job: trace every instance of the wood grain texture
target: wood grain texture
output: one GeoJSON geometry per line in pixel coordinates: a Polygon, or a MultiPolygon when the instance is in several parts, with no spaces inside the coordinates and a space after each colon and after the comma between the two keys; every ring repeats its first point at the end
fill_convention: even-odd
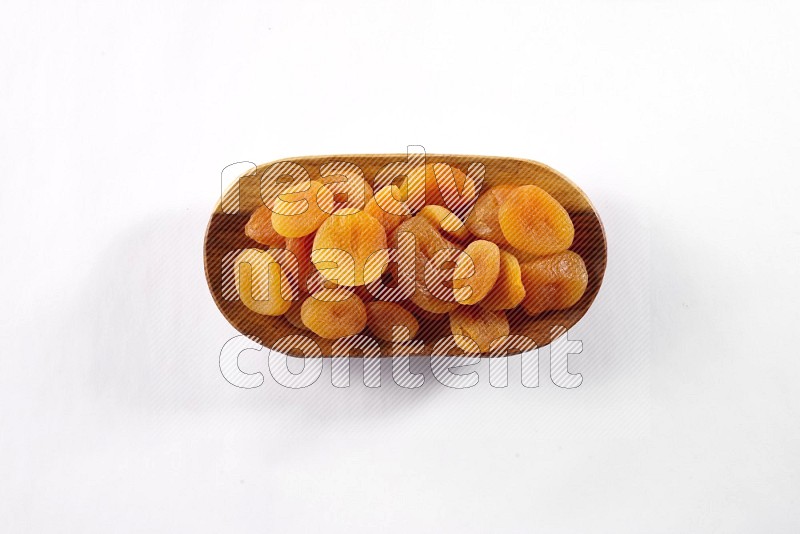
{"type": "MultiPolygon", "coordinates": [[[[427,163],[444,162],[466,172],[470,163],[477,162],[485,164],[486,174],[482,191],[499,184],[535,185],[545,190],[563,205],[572,219],[575,229],[575,238],[571,249],[583,257],[589,276],[587,289],[578,303],[569,309],[542,313],[536,316],[528,316],[520,307],[508,313],[512,334],[526,335],[542,347],[553,340],[552,328],[558,326],[569,329],[583,317],[596,297],[602,283],[607,261],[607,244],[602,222],[586,195],[566,177],[546,165],[533,161],[513,158],[455,155],[429,155],[425,156],[427,163]]],[[[331,356],[331,341],[319,338],[308,331],[295,328],[285,318],[263,316],[249,310],[237,299],[227,299],[223,294],[223,260],[230,252],[245,248],[269,248],[248,238],[244,233],[244,227],[253,211],[261,205],[260,176],[274,161],[250,171],[233,183],[217,204],[208,224],[204,246],[205,273],[212,295],[221,312],[236,329],[266,347],[270,347],[283,336],[294,334],[305,335],[317,341],[324,356],[331,356]]],[[[297,163],[307,170],[311,179],[319,178],[320,166],[333,161],[351,162],[361,167],[370,186],[381,168],[390,163],[407,161],[407,154],[383,154],[379,155],[340,155],[287,158],[279,161],[297,163]]],[[[445,314],[440,320],[419,319],[425,322],[425,354],[429,354],[436,341],[451,334],[445,314]]],[[[390,343],[378,340],[382,356],[392,356],[390,343]]]]}

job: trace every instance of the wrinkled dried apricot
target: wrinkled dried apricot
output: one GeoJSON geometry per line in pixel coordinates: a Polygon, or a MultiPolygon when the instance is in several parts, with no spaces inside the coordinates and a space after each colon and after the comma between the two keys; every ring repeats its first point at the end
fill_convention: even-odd
{"type": "Polygon", "coordinates": [[[284,237],[275,231],[271,221],[272,211],[265,206],[259,206],[253,213],[245,226],[245,233],[248,237],[261,244],[273,247],[279,247],[283,245],[284,241],[284,237]]]}
{"type": "Polygon", "coordinates": [[[431,294],[431,293],[424,284],[420,284],[410,299],[413,303],[423,310],[429,313],[438,315],[450,312],[458,306],[458,302],[451,302],[439,299],[439,298],[431,294]]]}
{"type": "Polygon", "coordinates": [[[444,295],[450,298],[440,298],[440,296],[434,295],[429,286],[429,282],[425,277],[425,271],[429,261],[421,251],[417,251],[416,256],[415,274],[416,280],[416,288],[410,299],[415,305],[429,313],[438,314],[443,314],[454,310],[458,305],[452,290],[444,295]]]}
{"type": "Polygon", "coordinates": [[[365,306],[355,294],[346,300],[334,301],[319,300],[313,296],[309,296],[303,303],[301,309],[301,317],[304,325],[310,330],[322,338],[334,339],[360,333],[365,327],[367,322],[367,315],[365,306]]]}
{"type": "Polygon", "coordinates": [[[553,254],[568,249],[572,244],[574,236],[574,227],[569,215],[559,202],[542,189],[533,185],[526,185],[514,189],[500,207],[498,212],[499,222],[503,235],[512,246],[526,252],[542,255],[553,254]]]}
{"type": "Polygon", "coordinates": [[[366,304],[367,318],[367,324],[371,332],[380,339],[387,341],[393,341],[393,331],[394,327],[403,327],[407,329],[409,338],[415,338],[419,329],[419,324],[416,318],[407,310],[398,304],[390,302],[375,301],[366,304]]]}
{"type": "Polygon", "coordinates": [[[500,185],[492,187],[481,194],[478,198],[466,221],[466,225],[469,231],[478,238],[488,240],[501,245],[507,244],[507,241],[502,232],[499,221],[498,214],[499,207],[503,204],[510,194],[518,186],[510,185],[500,185]]]}
{"type": "Polygon", "coordinates": [[[323,179],[322,182],[328,190],[332,193],[333,201],[331,208],[330,213],[334,213],[342,209],[355,208],[362,211],[373,197],[373,191],[371,186],[363,178],[357,177],[349,177],[349,179],[343,180],[339,180],[323,179]]]}
{"type": "Polygon", "coordinates": [[[302,292],[307,292],[307,280],[313,268],[311,257],[312,249],[314,238],[314,233],[309,235],[297,238],[286,238],[285,245],[285,249],[293,253],[297,259],[298,265],[298,290],[302,292]]]}
{"type": "Polygon", "coordinates": [[[469,232],[463,222],[452,212],[448,208],[438,205],[427,205],[417,214],[429,220],[434,227],[441,230],[447,238],[463,241],[469,239],[469,232]]]}
{"type": "MultiPolygon", "coordinates": [[[[429,220],[421,216],[415,216],[399,224],[392,237],[392,246],[398,246],[398,238],[401,233],[408,232],[414,235],[415,241],[415,266],[416,288],[411,298],[412,302],[421,308],[429,312],[439,314],[449,312],[458,305],[453,298],[445,300],[434,295],[426,282],[425,271],[429,261],[440,251],[447,249],[459,250],[457,246],[446,239],[439,233],[429,220]]],[[[437,269],[442,266],[436,265],[437,269]]]]}
{"type": "Polygon", "coordinates": [[[405,202],[399,201],[400,195],[398,187],[394,185],[389,185],[380,189],[367,203],[364,211],[377,219],[385,229],[388,234],[392,232],[398,225],[411,216],[411,213],[405,202]]]}
{"type": "Polygon", "coordinates": [[[521,303],[526,293],[522,282],[520,264],[516,257],[510,253],[504,250],[500,250],[500,268],[497,280],[489,295],[480,302],[481,306],[490,310],[513,309],[521,303]]]}
{"type": "Polygon", "coordinates": [[[313,262],[326,278],[334,280],[341,285],[350,287],[363,285],[379,278],[386,268],[388,261],[387,238],[384,228],[377,219],[366,213],[352,207],[335,213],[321,225],[315,236],[313,244],[313,262]],[[353,259],[345,262],[340,260],[342,251],[353,259]],[[320,264],[335,263],[335,268],[322,269],[320,264]]]}
{"type": "Polygon", "coordinates": [[[460,216],[464,216],[466,211],[474,204],[477,194],[475,182],[460,170],[445,163],[430,163],[415,168],[411,170],[401,184],[400,188],[415,208],[411,209],[417,213],[424,205],[440,205],[446,207],[460,216]],[[424,195],[424,200],[419,205],[419,195],[424,195]]]}
{"type": "Polygon", "coordinates": [[[447,312],[451,311],[457,307],[457,304],[446,312],[440,313],[434,313],[424,309],[415,304],[412,300],[410,300],[399,303],[421,322],[423,326],[427,328],[432,322],[439,321],[447,318],[447,312]]]}
{"type": "Polygon", "coordinates": [[[402,222],[395,230],[390,241],[393,246],[397,246],[397,239],[400,233],[405,232],[409,232],[415,236],[416,249],[424,254],[426,258],[431,258],[438,251],[445,248],[458,248],[456,245],[444,238],[427,218],[420,216],[415,216],[402,222]]]}
{"type": "MultiPolygon", "coordinates": [[[[492,311],[479,306],[460,306],[449,314],[451,332],[455,335],[468,337],[477,344],[481,352],[488,352],[491,344],[494,340],[509,334],[510,330],[509,324],[504,312],[500,310],[492,311]]],[[[455,343],[467,352],[473,348],[462,339],[456,338],[455,343]]]]}
{"type": "Polygon", "coordinates": [[[498,279],[500,268],[500,249],[495,243],[484,240],[476,240],[469,244],[456,262],[453,285],[457,302],[466,305],[473,305],[483,300],[494,286],[498,279]]]}
{"type": "Polygon", "coordinates": [[[515,248],[510,245],[504,245],[502,249],[514,256],[520,264],[536,260],[544,256],[535,254],[530,252],[526,252],[515,248]]]}
{"type": "Polygon", "coordinates": [[[333,161],[320,166],[318,181],[324,185],[333,193],[334,203],[332,213],[341,209],[352,208],[363,209],[373,195],[373,190],[371,185],[365,178],[363,170],[357,165],[351,162],[333,161]]]}
{"type": "Polygon", "coordinates": [[[565,309],[570,307],[577,303],[585,292],[588,282],[588,274],[583,260],[579,255],[571,251],[566,251],[525,263],[520,265],[522,280],[526,293],[521,305],[529,315],[534,315],[545,311],[565,309]]]}
{"type": "Polygon", "coordinates": [[[328,188],[316,181],[298,183],[289,186],[276,198],[272,208],[271,223],[277,233],[286,237],[302,237],[313,233],[330,215],[333,210],[333,194],[328,188]]]}
{"type": "Polygon", "coordinates": [[[272,316],[283,315],[291,305],[294,293],[292,285],[295,283],[282,268],[272,252],[255,249],[246,249],[239,254],[234,262],[234,278],[238,294],[241,301],[246,307],[259,314],[272,316]]]}

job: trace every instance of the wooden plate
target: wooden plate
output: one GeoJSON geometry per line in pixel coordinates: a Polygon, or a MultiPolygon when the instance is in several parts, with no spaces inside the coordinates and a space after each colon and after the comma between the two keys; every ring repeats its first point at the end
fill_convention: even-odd
{"type": "MultiPolygon", "coordinates": [[[[569,309],[529,316],[519,307],[508,314],[512,334],[521,334],[533,339],[539,347],[549,344],[554,338],[554,327],[570,328],[580,320],[593,302],[601,285],[607,262],[607,244],[601,220],[586,195],[566,177],[547,166],[534,161],[499,157],[430,154],[425,156],[426,163],[444,162],[466,172],[470,164],[477,162],[485,165],[485,180],[482,190],[501,184],[535,185],[545,190],[562,204],[571,216],[575,229],[575,239],[571,249],[580,255],[586,263],[589,278],[587,289],[578,303],[569,309]]],[[[204,245],[205,273],[212,295],[220,311],[237,330],[266,347],[272,347],[277,340],[288,335],[299,334],[309,337],[318,343],[324,356],[331,356],[331,342],[317,337],[308,331],[295,328],[285,318],[259,315],[245,307],[230,291],[230,282],[226,283],[227,261],[237,250],[248,248],[269,248],[248,238],[243,230],[252,212],[264,203],[261,199],[260,178],[264,170],[277,162],[271,162],[251,170],[232,184],[217,204],[208,225],[204,245]]],[[[305,168],[312,179],[319,178],[321,165],[331,162],[347,162],[359,165],[370,185],[380,169],[390,163],[407,161],[407,154],[381,154],[377,155],[344,155],[297,157],[279,161],[296,163],[305,168]]],[[[451,334],[446,314],[439,320],[426,325],[425,354],[429,354],[436,341],[451,334]]],[[[392,356],[391,344],[377,339],[382,356],[392,356]]]]}

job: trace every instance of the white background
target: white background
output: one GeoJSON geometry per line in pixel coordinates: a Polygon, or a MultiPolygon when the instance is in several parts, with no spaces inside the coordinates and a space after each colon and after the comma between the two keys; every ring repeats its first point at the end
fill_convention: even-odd
{"type": "MultiPolygon", "coordinates": [[[[800,221],[796,207],[800,132],[800,8],[793,2],[618,2],[588,2],[163,2],[6,2],[0,13],[0,233],[2,237],[0,335],[0,531],[9,532],[738,532],[800,532],[800,398],[796,347],[800,221]],[[541,387],[529,390],[519,385],[517,358],[507,390],[491,389],[484,366],[478,387],[453,391],[428,380],[411,392],[392,385],[369,391],[355,374],[348,390],[331,387],[329,370],[307,391],[285,390],[269,377],[260,389],[240,390],[225,382],[218,369],[219,350],[236,333],[214,307],[202,271],[202,238],[225,164],[242,160],[264,162],[294,155],[403,152],[408,144],[423,144],[429,152],[515,156],[543,161],[575,180],[594,200],[609,233],[609,270],[596,304],[570,335],[583,341],[583,353],[570,359],[584,384],[570,391],[552,385],[543,360],[541,387]]],[[[266,355],[251,351],[241,365],[266,372],[266,355]]]]}

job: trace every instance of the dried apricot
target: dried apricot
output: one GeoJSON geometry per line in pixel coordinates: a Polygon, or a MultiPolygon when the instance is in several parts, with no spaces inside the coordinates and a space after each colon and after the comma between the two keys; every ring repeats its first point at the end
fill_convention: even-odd
{"type": "Polygon", "coordinates": [[[419,329],[419,324],[416,318],[407,310],[398,304],[390,302],[375,301],[366,304],[367,318],[367,324],[371,332],[380,339],[387,341],[393,341],[393,331],[394,327],[404,327],[408,329],[409,338],[415,338],[419,329]]]}
{"type": "Polygon", "coordinates": [[[400,187],[402,191],[408,198],[414,212],[419,211],[425,205],[440,205],[446,207],[461,217],[473,205],[477,196],[477,189],[474,181],[460,170],[445,163],[430,163],[415,168],[410,171],[400,187]],[[424,195],[424,199],[420,202],[420,195],[424,195]]]}
{"type": "Polygon", "coordinates": [[[427,205],[420,210],[419,215],[424,217],[430,221],[436,228],[441,230],[446,237],[461,241],[466,241],[469,237],[469,233],[463,222],[452,212],[448,208],[438,205],[427,205]]]}
{"type": "Polygon", "coordinates": [[[290,308],[295,292],[292,287],[294,283],[280,265],[271,251],[264,251],[256,249],[246,249],[239,254],[234,263],[234,277],[237,290],[240,300],[246,307],[259,314],[273,316],[282,315],[290,308]]]}
{"type": "Polygon", "coordinates": [[[379,190],[367,203],[364,211],[377,219],[384,227],[387,233],[391,232],[402,222],[411,216],[411,213],[405,202],[398,200],[400,197],[399,188],[394,185],[387,185],[379,190]]]}
{"type": "Polygon", "coordinates": [[[403,232],[409,232],[415,236],[416,249],[424,254],[426,258],[431,258],[438,251],[445,248],[458,248],[456,245],[444,238],[427,218],[420,216],[415,216],[402,222],[394,231],[390,240],[393,246],[397,246],[398,240],[398,236],[403,232]]]}
{"type": "Polygon", "coordinates": [[[476,240],[468,245],[456,262],[453,285],[457,301],[465,305],[473,305],[483,300],[496,283],[499,275],[500,267],[500,249],[494,242],[483,240],[476,240]]]}
{"type": "Polygon", "coordinates": [[[334,203],[332,213],[341,209],[356,207],[363,210],[374,194],[370,183],[365,180],[363,171],[356,163],[341,161],[331,161],[319,167],[319,181],[323,184],[333,193],[334,203]]]}
{"type": "Polygon", "coordinates": [[[584,262],[580,256],[572,251],[565,251],[560,253],[524,263],[520,265],[522,280],[526,293],[521,305],[530,316],[546,311],[564,309],[575,305],[587,289],[588,275],[584,262]]]}
{"type": "Polygon", "coordinates": [[[510,194],[518,186],[510,185],[500,185],[492,187],[480,195],[475,204],[466,221],[466,225],[469,231],[478,238],[488,240],[501,245],[507,244],[507,241],[502,232],[499,221],[498,214],[499,207],[503,204],[510,194]]]}
{"type": "Polygon", "coordinates": [[[514,256],[520,264],[541,259],[542,255],[532,253],[520,250],[509,245],[504,245],[502,249],[514,256]]]}
{"type": "Polygon", "coordinates": [[[424,284],[420,284],[410,299],[413,303],[426,312],[439,315],[442,314],[447,313],[455,309],[458,305],[456,301],[451,302],[439,299],[439,298],[431,294],[431,293],[424,284]]]}
{"type": "MultiPolygon", "coordinates": [[[[451,332],[455,335],[468,337],[476,343],[482,352],[488,352],[491,342],[510,333],[509,324],[504,312],[500,310],[488,310],[479,306],[460,306],[449,314],[451,332]]],[[[462,339],[456,338],[455,342],[466,352],[473,348],[462,339]]]]}
{"type": "Polygon", "coordinates": [[[499,209],[498,214],[500,226],[504,237],[512,246],[521,250],[539,255],[549,255],[568,249],[572,244],[574,236],[574,227],[569,215],[559,202],[542,189],[532,184],[515,188],[499,209]]]}
{"type": "Polygon", "coordinates": [[[342,181],[330,181],[324,182],[325,187],[332,193],[333,199],[330,214],[342,209],[354,208],[362,211],[373,197],[373,191],[370,185],[362,178],[351,177],[350,179],[342,181]]]}
{"type": "Polygon", "coordinates": [[[434,313],[424,309],[417,305],[412,300],[408,300],[399,303],[404,307],[414,316],[421,320],[426,328],[434,321],[439,321],[447,317],[446,313],[456,308],[457,304],[445,312],[441,313],[434,313]]]}
{"type": "Polygon", "coordinates": [[[321,300],[310,295],[303,303],[301,309],[301,315],[303,323],[312,332],[325,339],[335,339],[360,333],[365,327],[367,322],[367,315],[365,306],[355,294],[349,298],[341,301],[335,300],[331,301],[321,300]]]}
{"type": "Polygon", "coordinates": [[[512,309],[519,305],[522,301],[526,293],[522,282],[520,264],[515,256],[504,250],[500,250],[500,268],[498,277],[494,286],[487,297],[481,301],[480,305],[488,310],[512,309]]]}
{"type": "Polygon", "coordinates": [[[272,247],[279,247],[283,245],[284,237],[275,231],[272,225],[271,219],[272,211],[265,206],[260,206],[255,210],[246,224],[244,230],[246,235],[258,243],[272,247]]]}
{"type": "Polygon", "coordinates": [[[311,259],[312,248],[314,239],[314,233],[309,235],[297,238],[286,238],[285,249],[293,253],[297,259],[298,265],[298,289],[302,292],[308,292],[307,285],[308,278],[312,270],[313,266],[311,259]]]}
{"type": "Polygon", "coordinates": [[[272,208],[271,223],[277,233],[286,237],[302,237],[313,233],[329,216],[333,209],[333,194],[328,188],[316,181],[302,182],[288,186],[276,199],[272,208]]]}
{"type": "MultiPolygon", "coordinates": [[[[436,229],[429,220],[421,216],[415,216],[405,221],[398,226],[392,237],[393,246],[398,246],[398,238],[403,233],[411,233],[415,239],[415,268],[416,288],[411,298],[412,302],[421,308],[429,312],[439,314],[449,312],[457,306],[454,297],[446,300],[439,298],[432,293],[426,281],[426,268],[429,262],[438,252],[449,249],[455,251],[460,250],[457,246],[444,238],[436,229]]],[[[442,268],[438,261],[436,268],[442,268]]]]}
{"type": "Polygon", "coordinates": [[[321,225],[315,236],[313,244],[313,263],[319,267],[321,263],[332,262],[337,264],[337,268],[321,270],[323,275],[341,285],[348,286],[359,286],[373,281],[380,277],[388,264],[388,255],[386,234],[383,226],[372,216],[355,208],[349,208],[335,213],[321,225]],[[341,262],[341,253],[345,253],[352,258],[352,262],[341,262]]]}
{"type": "MultiPolygon", "coordinates": [[[[415,290],[410,299],[415,305],[429,313],[438,314],[443,314],[453,310],[458,306],[451,288],[449,292],[438,291],[437,295],[433,295],[431,283],[437,283],[430,279],[426,280],[426,271],[429,261],[421,251],[418,251],[416,255],[416,264],[415,268],[416,286],[415,290]],[[439,298],[446,295],[449,298],[439,298]]],[[[441,268],[441,265],[436,265],[437,268],[441,268]]],[[[451,250],[458,252],[457,248],[451,250]]],[[[452,273],[449,278],[452,279],[452,273]]]]}

